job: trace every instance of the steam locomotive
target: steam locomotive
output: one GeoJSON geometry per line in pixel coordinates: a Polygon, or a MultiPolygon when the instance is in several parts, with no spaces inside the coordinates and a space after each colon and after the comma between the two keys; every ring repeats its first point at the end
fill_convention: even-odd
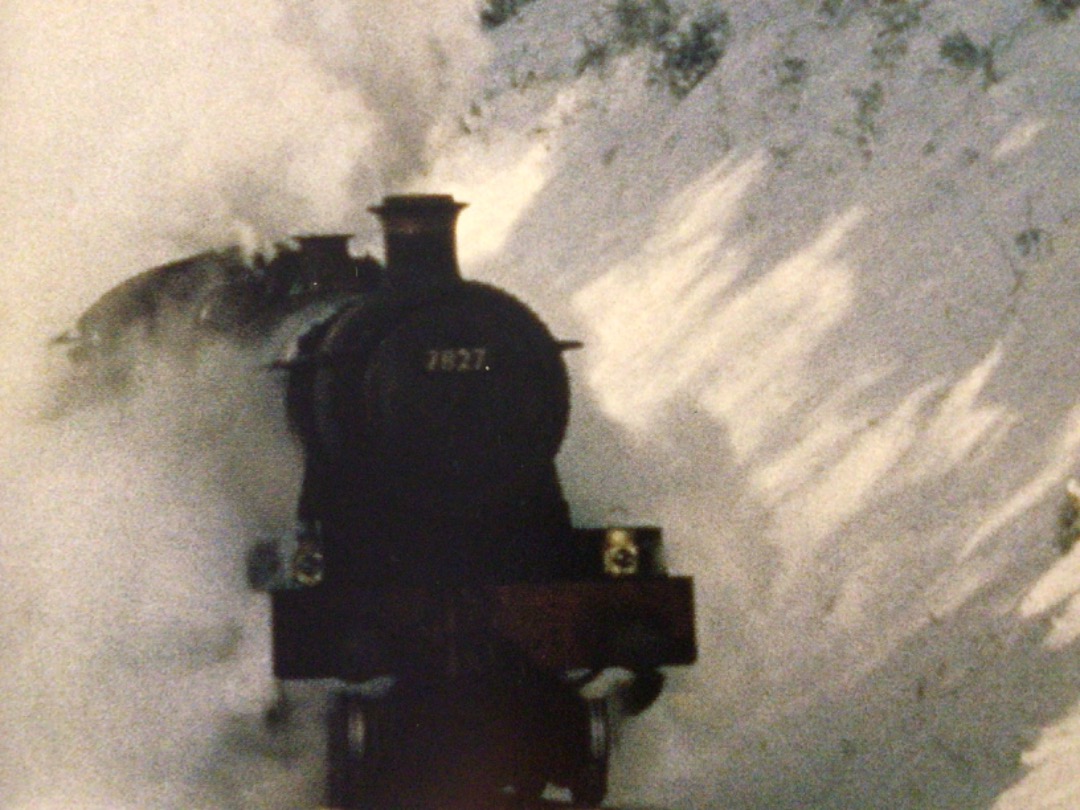
{"type": "Polygon", "coordinates": [[[552,791],[588,807],[604,800],[613,693],[630,712],[644,708],[663,688],[660,666],[692,663],[696,654],[691,580],[664,572],[658,529],[647,527],[573,528],[554,465],[567,424],[571,398],[563,353],[580,345],[555,339],[534,312],[503,290],[461,278],[456,257],[454,226],[462,205],[445,195],[388,196],[374,211],[384,227],[385,263],[349,255],[347,236],[306,236],[267,261],[252,261],[235,250],[202,255],[138,275],[100,299],[63,338],[74,366],[96,376],[98,387],[125,385],[124,351],[133,330],[171,317],[195,341],[223,334],[254,341],[287,327],[293,332],[270,372],[283,375],[288,418],[303,447],[305,465],[295,531],[254,551],[252,580],[272,593],[274,674],[281,679],[333,679],[336,698],[327,720],[330,758],[326,804],[341,808],[440,810],[530,806],[552,791]]]}

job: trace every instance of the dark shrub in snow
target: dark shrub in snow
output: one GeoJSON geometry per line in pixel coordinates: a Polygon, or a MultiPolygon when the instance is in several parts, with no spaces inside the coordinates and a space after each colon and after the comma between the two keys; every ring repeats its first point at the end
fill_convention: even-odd
{"type": "Polygon", "coordinates": [[[485,28],[496,28],[518,14],[520,8],[533,1],[531,0],[488,0],[486,6],[481,10],[480,19],[485,28]]]}
{"type": "Polygon", "coordinates": [[[1080,0],[1036,0],[1036,5],[1041,8],[1046,15],[1052,20],[1057,21],[1063,21],[1069,18],[1072,13],[1080,6],[1080,0]]]}
{"type": "Polygon", "coordinates": [[[678,98],[684,97],[706,76],[713,70],[724,54],[731,37],[731,25],[727,14],[714,8],[707,8],[692,16],[685,12],[676,13],[666,0],[619,0],[607,10],[611,25],[601,39],[585,39],[583,54],[577,60],[578,75],[592,69],[602,69],[610,57],[626,54],[640,47],[651,51],[649,78],[652,83],[665,87],[678,98]]]}
{"type": "Polygon", "coordinates": [[[706,76],[711,72],[725,52],[731,36],[731,26],[727,14],[722,12],[711,12],[691,21],[666,35],[657,43],[659,60],[654,67],[654,77],[663,83],[678,97],[684,97],[706,76]]]}

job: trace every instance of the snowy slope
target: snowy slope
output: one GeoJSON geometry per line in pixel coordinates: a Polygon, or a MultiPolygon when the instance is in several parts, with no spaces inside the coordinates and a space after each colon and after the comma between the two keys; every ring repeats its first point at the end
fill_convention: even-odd
{"type": "Polygon", "coordinates": [[[652,519],[665,526],[675,566],[696,576],[702,591],[704,662],[678,679],[679,691],[628,731],[618,795],[626,801],[693,807],[1021,807],[1080,805],[1080,788],[1060,779],[1079,761],[1067,746],[1080,677],[1077,577],[1050,572],[1058,559],[1066,478],[1076,470],[1080,440],[1075,365],[1080,163],[1080,77],[1076,18],[1056,23],[1028,2],[727,3],[732,35],[718,67],[682,100],[649,81],[650,48],[611,53],[600,69],[576,70],[586,49],[618,38],[610,10],[576,3],[540,0],[498,30],[486,91],[422,187],[445,188],[474,203],[461,224],[473,271],[517,287],[569,335],[586,341],[576,369],[583,403],[563,469],[583,519],[652,519]],[[968,63],[943,45],[967,41],[977,49],[968,63]]]}
{"type": "MultiPolygon", "coordinates": [[[[278,502],[238,508],[232,500],[269,487],[284,504],[295,491],[295,450],[279,435],[263,446],[250,438],[276,417],[272,385],[241,372],[258,359],[226,353],[199,368],[152,371],[149,398],[61,426],[28,428],[12,404],[41,374],[36,346],[103,290],[144,266],[245,234],[349,228],[371,235],[363,209],[387,189],[450,192],[471,204],[460,222],[464,273],[505,285],[533,303],[561,336],[586,342],[573,359],[576,413],[560,468],[580,522],[649,521],[665,526],[671,568],[698,580],[702,657],[653,708],[623,729],[612,803],[680,808],[1064,808],[1080,806],[1080,554],[1068,553],[1066,479],[1080,471],[1080,408],[1075,393],[1080,251],[1080,17],[1061,4],[1028,0],[779,0],[672,3],[682,28],[720,9],[728,15],[717,66],[682,96],[666,85],[657,43],[631,37],[615,12],[658,4],[533,0],[514,19],[481,35],[473,3],[406,3],[391,27],[376,3],[259,0],[227,12],[204,4],[118,3],[104,38],[94,6],[76,2],[63,14],[26,0],[5,11],[4,108],[19,111],[0,125],[4,184],[24,192],[4,200],[2,362],[8,389],[3,530],[0,682],[0,759],[0,807],[288,807],[313,803],[318,762],[299,758],[312,729],[269,736],[249,725],[278,694],[265,680],[265,611],[239,584],[246,540],[289,516],[278,502]],[[236,373],[255,391],[245,399],[224,385],[236,373]],[[194,650],[224,650],[206,662],[194,650]]],[[[318,706],[318,696],[290,696],[294,706],[318,706]]]]}

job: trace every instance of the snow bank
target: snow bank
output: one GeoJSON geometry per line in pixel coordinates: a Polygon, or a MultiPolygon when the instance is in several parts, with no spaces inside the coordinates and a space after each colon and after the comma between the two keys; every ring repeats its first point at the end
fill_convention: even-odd
{"type": "Polygon", "coordinates": [[[469,134],[443,153],[428,183],[474,203],[462,217],[463,233],[497,235],[498,250],[477,250],[472,269],[518,289],[567,335],[586,341],[575,370],[580,404],[562,469],[580,518],[599,521],[614,515],[662,523],[676,567],[697,577],[702,599],[703,663],[676,677],[677,691],[627,731],[616,784],[620,801],[678,807],[1039,807],[1080,802],[1080,785],[1052,781],[1066,770],[1077,682],[1077,578],[1056,568],[1067,477],[1076,470],[1080,441],[1075,375],[1080,149],[1076,18],[1050,19],[1044,5],[1022,2],[682,3],[683,22],[723,5],[730,30],[719,65],[682,99],[658,81],[652,45],[626,46],[615,12],[647,3],[593,4],[540,0],[498,29],[487,91],[466,122],[469,134]]]}

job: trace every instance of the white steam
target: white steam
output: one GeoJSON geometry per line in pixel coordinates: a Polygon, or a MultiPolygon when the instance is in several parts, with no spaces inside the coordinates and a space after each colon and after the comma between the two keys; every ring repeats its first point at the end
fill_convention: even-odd
{"type": "Polygon", "coordinates": [[[473,1],[379,2],[248,0],[243,3],[17,0],[0,10],[0,291],[0,470],[0,809],[313,807],[322,790],[321,694],[311,687],[279,687],[270,676],[267,599],[246,586],[245,555],[252,542],[289,525],[299,484],[299,451],[284,427],[280,387],[259,351],[221,342],[186,364],[167,352],[147,355],[136,376],[138,393],[47,423],[36,415],[44,391],[66,359],[46,343],[107,289],[140,270],[252,234],[266,241],[297,233],[370,229],[364,208],[423,172],[430,148],[454,119],[485,56],[473,1]]]}
{"type": "Polygon", "coordinates": [[[5,9],[0,37],[4,53],[0,163],[5,189],[0,208],[5,231],[0,250],[0,281],[9,292],[3,327],[40,333],[63,323],[110,285],[146,266],[235,239],[238,231],[253,229],[267,239],[300,232],[352,231],[371,227],[363,209],[389,190],[397,190],[425,166],[428,146],[459,107],[485,53],[472,2],[378,2],[254,0],[240,4],[121,1],[107,4],[70,0],[60,5],[26,0],[5,9]]]}

